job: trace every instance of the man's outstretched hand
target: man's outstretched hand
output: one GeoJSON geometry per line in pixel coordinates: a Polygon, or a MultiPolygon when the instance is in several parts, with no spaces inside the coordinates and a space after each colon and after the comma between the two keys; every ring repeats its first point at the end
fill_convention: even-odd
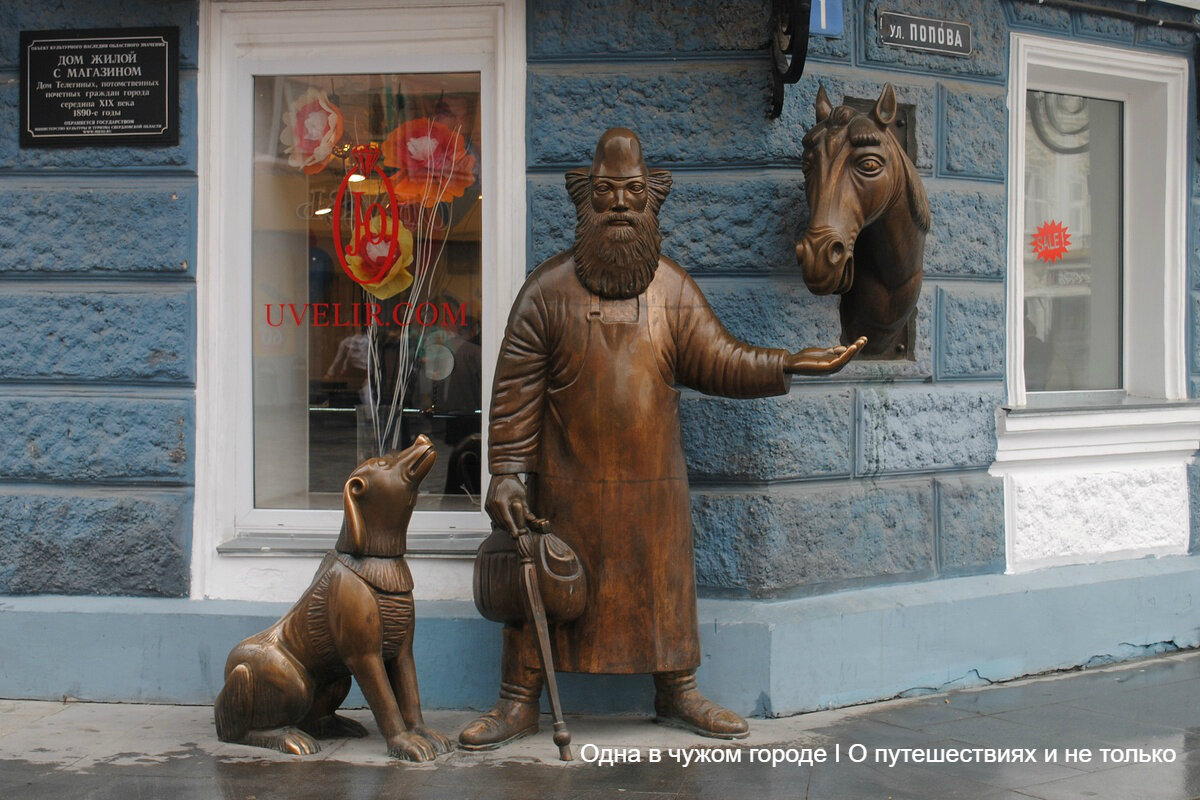
{"type": "Polygon", "coordinates": [[[837,373],[867,344],[867,337],[860,337],[849,346],[838,346],[831,348],[812,347],[790,354],[785,360],[784,371],[789,374],[817,375],[837,373]]]}

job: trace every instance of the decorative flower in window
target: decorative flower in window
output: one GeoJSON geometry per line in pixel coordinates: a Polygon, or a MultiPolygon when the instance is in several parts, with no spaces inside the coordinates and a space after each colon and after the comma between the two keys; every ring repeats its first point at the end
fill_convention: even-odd
{"type": "Polygon", "coordinates": [[[430,208],[441,202],[446,202],[463,196],[466,190],[475,183],[476,158],[466,151],[464,139],[460,132],[426,118],[419,118],[402,124],[390,132],[383,143],[384,165],[398,170],[391,177],[398,197],[405,202],[419,202],[430,208]]]}
{"type": "Polygon", "coordinates": [[[357,255],[345,254],[345,267],[367,292],[380,299],[387,299],[409,288],[414,279],[407,267],[412,264],[414,257],[414,240],[411,232],[400,224],[394,233],[398,241],[398,254],[396,259],[387,269],[379,280],[372,282],[371,277],[380,273],[382,266],[388,255],[391,245],[388,237],[381,234],[382,225],[389,221],[379,216],[372,216],[368,225],[370,235],[362,238],[362,253],[357,255]]]}
{"type": "Polygon", "coordinates": [[[285,147],[289,165],[301,168],[305,174],[315,174],[321,172],[333,157],[333,149],[343,134],[343,115],[339,108],[331,102],[326,92],[311,86],[305,93],[292,101],[283,116],[284,127],[280,134],[280,141],[285,147]]]}

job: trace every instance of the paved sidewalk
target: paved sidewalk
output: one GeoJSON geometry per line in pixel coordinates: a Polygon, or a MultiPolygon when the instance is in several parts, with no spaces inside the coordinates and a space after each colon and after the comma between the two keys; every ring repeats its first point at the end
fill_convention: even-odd
{"type": "MultiPolygon", "coordinates": [[[[635,717],[570,717],[575,743],[591,758],[607,749],[638,748],[641,763],[558,763],[547,717],[539,735],[490,754],[454,752],[432,764],[412,765],[389,760],[368,711],[347,712],[373,731],[367,739],[328,742],[319,755],[301,758],[216,741],[210,708],[0,700],[0,800],[35,798],[143,798],[247,800],[318,798],[325,800],[486,800],[545,798],[559,800],[721,798],[841,800],[968,798],[972,800],[1189,800],[1200,797],[1200,652],[1187,652],[1105,668],[775,720],[753,720],[751,738],[737,744],[715,743],[635,717]],[[819,747],[828,756],[824,764],[760,763],[758,756],[791,758],[819,747]],[[687,750],[688,766],[678,763],[669,750],[687,750]],[[662,750],[662,762],[647,763],[650,747],[662,750]],[[1088,762],[1073,758],[1081,748],[1092,751],[1088,762]],[[1166,760],[1129,763],[1141,755],[1166,760]]],[[[474,715],[469,712],[427,712],[428,722],[452,735],[474,715]]]]}

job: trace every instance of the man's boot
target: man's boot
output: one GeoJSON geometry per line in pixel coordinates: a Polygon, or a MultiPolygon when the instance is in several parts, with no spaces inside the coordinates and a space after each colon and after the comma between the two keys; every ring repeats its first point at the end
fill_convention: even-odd
{"type": "Polygon", "coordinates": [[[467,725],[459,735],[460,746],[467,750],[490,750],[537,732],[543,677],[528,632],[520,628],[506,625],[503,633],[500,699],[493,708],[467,725]]]}
{"type": "Polygon", "coordinates": [[[656,722],[692,731],[702,736],[723,739],[735,739],[747,737],[749,729],[747,722],[739,715],[705,698],[698,690],[694,670],[654,673],[656,722]]]}

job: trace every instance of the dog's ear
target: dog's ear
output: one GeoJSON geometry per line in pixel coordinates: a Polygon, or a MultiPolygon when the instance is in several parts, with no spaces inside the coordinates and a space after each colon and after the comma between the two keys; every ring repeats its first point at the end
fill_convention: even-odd
{"type": "Polygon", "coordinates": [[[343,493],[344,513],[344,527],[349,539],[352,555],[361,555],[365,546],[365,533],[362,515],[358,505],[358,498],[367,489],[367,483],[362,477],[353,476],[345,484],[343,493]]]}

